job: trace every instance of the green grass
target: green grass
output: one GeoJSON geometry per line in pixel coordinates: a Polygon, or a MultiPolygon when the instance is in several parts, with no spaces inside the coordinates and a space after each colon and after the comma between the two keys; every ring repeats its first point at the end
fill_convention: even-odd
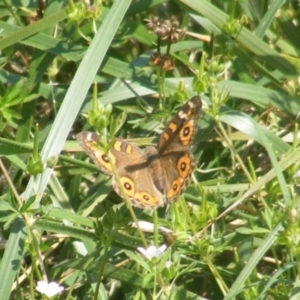
{"type": "MultiPolygon", "coordinates": [[[[98,4],[92,9],[80,3],[65,7],[61,1],[52,1],[46,7],[43,17],[35,18],[37,8],[26,2],[17,7],[14,2],[7,1],[0,3],[0,63],[0,222],[1,248],[0,257],[1,299],[47,299],[36,290],[37,281],[48,278],[66,288],[56,299],[297,299],[299,295],[299,179],[295,175],[299,169],[300,148],[298,144],[299,84],[299,18],[297,1],[206,1],[202,0],[140,1],[116,0],[98,4]],[[156,142],[166,123],[187,99],[199,93],[203,101],[203,111],[198,122],[199,128],[193,149],[196,163],[192,182],[178,202],[155,211],[130,208],[113,190],[110,178],[101,173],[79,146],[75,138],[78,131],[99,131],[105,147],[110,145],[114,137],[122,137],[142,147],[156,142]],[[186,36],[171,46],[171,56],[176,63],[173,70],[162,73],[150,64],[150,55],[156,51],[156,35],[146,29],[146,20],[157,16],[166,21],[175,15],[181,27],[186,29],[186,36]],[[136,248],[163,244],[169,247],[157,258],[147,261],[136,248]],[[145,221],[155,224],[149,233],[133,226],[134,220],[145,221]]],[[[163,40],[161,50],[164,54],[168,44],[163,40]]]]}

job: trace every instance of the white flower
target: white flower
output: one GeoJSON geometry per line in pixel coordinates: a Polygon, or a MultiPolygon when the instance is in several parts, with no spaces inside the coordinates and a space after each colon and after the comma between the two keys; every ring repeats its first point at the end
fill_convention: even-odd
{"type": "Polygon", "coordinates": [[[46,295],[48,297],[52,297],[56,295],[64,290],[64,287],[61,286],[55,282],[39,281],[38,280],[36,290],[41,293],[46,295]]]}
{"type": "Polygon", "coordinates": [[[143,254],[146,258],[150,260],[155,257],[157,257],[163,253],[167,248],[168,247],[164,244],[158,248],[154,246],[151,246],[147,248],[149,249],[142,248],[144,247],[139,247],[137,248],[139,252],[143,254]]]}

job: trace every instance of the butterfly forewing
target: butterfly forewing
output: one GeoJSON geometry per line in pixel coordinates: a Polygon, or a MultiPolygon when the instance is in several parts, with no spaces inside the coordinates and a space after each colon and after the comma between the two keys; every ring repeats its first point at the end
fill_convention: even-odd
{"type": "Polygon", "coordinates": [[[201,99],[199,96],[195,96],[182,106],[178,113],[170,120],[160,138],[157,149],[161,159],[161,164],[165,174],[165,198],[167,202],[173,202],[177,200],[189,184],[194,164],[193,154],[190,152],[190,148],[193,143],[197,128],[197,123],[202,105],[201,99]]]}
{"type": "Polygon", "coordinates": [[[165,129],[161,135],[159,141],[157,148],[159,153],[162,154],[166,153],[170,151],[181,151],[188,150],[192,144],[194,138],[197,130],[197,123],[202,106],[202,102],[200,96],[195,96],[182,106],[178,113],[168,122],[165,129]]]}
{"type": "Polygon", "coordinates": [[[78,134],[77,134],[76,138],[81,146],[93,161],[97,167],[99,167],[101,171],[107,175],[111,176],[112,174],[112,169],[110,163],[106,154],[100,147],[99,144],[99,137],[96,133],[92,132],[82,132],[78,134]]]}

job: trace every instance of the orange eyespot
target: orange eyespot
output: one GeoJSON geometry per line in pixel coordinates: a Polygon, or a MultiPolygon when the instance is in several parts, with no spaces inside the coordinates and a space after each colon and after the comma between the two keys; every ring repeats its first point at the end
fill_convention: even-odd
{"type": "Polygon", "coordinates": [[[170,200],[171,199],[175,197],[180,193],[183,182],[183,179],[181,178],[179,178],[173,181],[170,189],[167,194],[167,196],[170,200]]]}
{"type": "Polygon", "coordinates": [[[146,206],[149,205],[156,205],[160,202],[159,201],[156,197],[151,196],[149,193],[145,192],[140,192],[135,195],[135,198],[140,202],[146,206]]]}
{"type": "Polygon", "coordinates": [[[189,121],[181,130],[179,134],[181,142],[185,146],[189,144],[192,138],[194,131],[193,122],[195,121],[189,121]]]}
{"type": "Polygon", "coordinates": [[[185,178],[183,179],[187,178],[190,172],[191,168],[191,159],[189,155],[183,155],[185,156],[180,157],[177,162],[177,169],[179,173],[180,177],[185,178]]]}
{"type": "Polygon", "coordinates": [[[125,176],[124,176],[120,178],[120,182],[124,190],[124,191],[128,197],[133,197],[135,193],[135,186],[133,181],[129,178],[125,176]]]}
{"type": "Polygon", "coordinates": [[[106,154],[102,153],[99,151],[100,152],[98,157],[98,155],[97,154],[97,159],[99,164],[103,167],[111,171],[112,169],[107,156],[106,154]]]}
{"type": "MultiPolygon", "coordinates": [[[[86,150],[87,154],[91,157],[94,162],[99,168],[105,172],[107,169],[110,173],[112,169],[109,161],[107,156],[105,152],[100,149],[98,147],[87,144],[86,146],[87,146],[86,150]]],[[[114,156],[111,156],[112,162],[114,165],[116,161],[114,156]]]]}

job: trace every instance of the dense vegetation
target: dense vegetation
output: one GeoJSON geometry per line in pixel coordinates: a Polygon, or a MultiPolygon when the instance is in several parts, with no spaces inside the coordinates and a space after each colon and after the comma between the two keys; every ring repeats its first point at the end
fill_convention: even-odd
{"type": "Polygon", "coordinates": [[[231,1],[179,0],[173,1],[147,0],[133,1],[128,0],[100,1],[89,6],[85,2],[41,1],[6,1],[0,3],[0,80],[0,218],[1,238],[0,291],[1,299],[47,299],[36,287],[38,281],[55,281],[65,289],[55,297],[62,299],[299,299],[299,293],[299,168],[300,149],[298,144],[299,86],[299,1],[231,1]],[[132,207],[114,192],[110,178],[99,171],[76,141],[76,134],[82,131],[95,131],[102,137],[99,147],[106,151],[110,148],[115,137],[122,137],[142,147],[156,142],[166,123],[188,99],[198,94],[202,97],[203,105],[193,149],[196,164],[192,182],[177,202],[155,210],[144,210],[132,207]],[[154,258],[146,250],[150,245],[159,247],[154,258]]]}

